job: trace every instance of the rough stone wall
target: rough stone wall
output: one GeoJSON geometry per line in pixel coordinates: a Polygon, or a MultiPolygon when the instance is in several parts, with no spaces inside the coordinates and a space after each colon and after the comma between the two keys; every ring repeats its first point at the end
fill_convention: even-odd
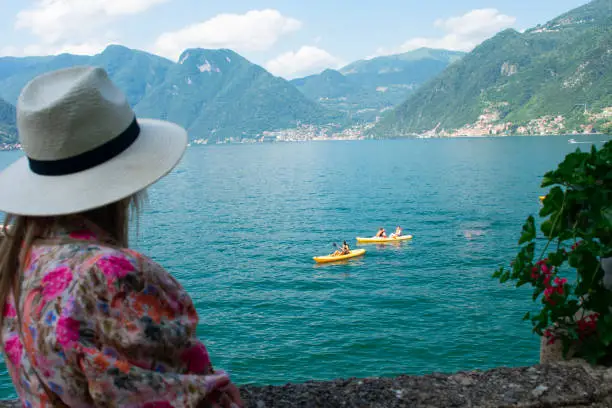
{"type": "MultiPolygon", "coordinates": [[[[612,368],[592,367],[581,361],[572,361],[520,368],[499,368],[483,372],[462,372],[450,375],[444,374],[434,374],[423,376],[402,376],[391,378],[354,379],[260,387],[247,386],[240,388],[248,408],[305,407],[321,408],[336,407],[350,408],[372,407],[379,408],[412,407],[442,408],[451,407],[461,408],[508,407],[537,408],[562,407],[578,408],[589,407],[597,408],[612,407],[612,368]]],[[[14,401],[0,402],[0,407],[15,407],[20,406],[14,401]]]]}

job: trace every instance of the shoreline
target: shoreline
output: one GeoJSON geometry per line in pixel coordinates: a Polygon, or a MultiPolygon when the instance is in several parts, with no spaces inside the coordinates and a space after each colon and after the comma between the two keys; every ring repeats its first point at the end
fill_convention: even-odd
{"type": "MultiPolygon", "coordinates": [[[[368,138],[364,137],[354,138],[317,138],[302,140],[279,140],[259,142],[249,138],[247,142],[228,142],[204,143],[199,143],[192,141],[188,142],[188,147],[199,146],[222,145],[266,144],[275,143],[295,143],[318,142],[362,141],[373,140],[385,140],[440,139],[490,139],[512,137],[576,137],[581,138],[581,137],[604,136],[609,137],[609,135],[602,133],[587,133],[583,134],[544,134],[522,135],[471,135],[449,136],[432,136],[414,135],[387,137],[383,138],[377,137],[368,138]]],[[[7,144],[0,147],[0,152],[22,150],[21,144],[7,144]]],[[[594,141],[595,143],[600,141],[594,141]]]]}
{"type": "MultiPolygon", "coordinates": [[[[313,407],[321,408],[343,407],[348,408],[375,407],[379,408],[412,407],[442,408],[451,407],[461,408],[486,407],[519,407],[542,408],[565,406],[577,408],[600,408],[612,406],[612,368],[591,366],[581,360],[514,368],[497,368],[486,371],[464,371],[451,374],[434,373],[422,376],[401,375],[393,378],[338,379],[330,381],[274,386],[240,386],[240,392],[247,408],[313,407]]],[[[0,400],[0,408],[12,408],[21,406],[18,400],[0,400]]]]}
{"type": "MultiPolygon", "coordinates": [[[[326,142],[354,142],[378,140],[416,140],[439,139],[490,139],[514,137],[559,137],[578,138],[598,136],[610,137],[604,133],[590,133],[588,134],[548,134],[526,135],[485,135],[477,136],[473,135],[453,136],[415,136],[417,135],[388,137],[383,138],[379,137],[373,137],[369,138],[365,137],[355,138],[316,138],[304,140],[279,140],[260,142],[228,142],[206,143],[190,143],[190,147],[195,145],[206,146],[231,145],[251,145],[293,143],[326,142]]],[[[593,141],[596,143],[601,141],[593,141]]]]}

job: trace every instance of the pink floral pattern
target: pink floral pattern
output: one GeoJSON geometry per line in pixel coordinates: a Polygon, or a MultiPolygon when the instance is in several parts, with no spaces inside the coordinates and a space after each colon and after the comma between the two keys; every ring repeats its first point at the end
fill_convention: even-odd
{"type": "Polygon", "coordinates": [[[62,266],[50,272],[44,276],[42,280],[43,290],[43,295],[46,299],[50,299],[56,297],[66,289],[72,280],[73,276],[71,271],[68,267],[62,266]]]}
{"type": "Polygon", "coordinates": [[[16,311],[13,305],[12,304],[7,302],[5,305],[3,313],[4,318],[5,317],[12,318],[16,317],[16,311]]]}
{"type": "Polygon", "coordinates": [[[4,348],[10,362],[15,366],[20,364],[22,356],[23,349],[21,341],[17,335],[14,335],[5,341],[4,348]]]}
{"type": "Polygon", "coordinates": [[[59,344],[65,347],[71,346],[75,342],[79,339],[79,334],[80,322],[76,320],[69,317],[61,317],[57,323],[56,330],[56,337],[59,344]]]}
{"type": "Polygon", "coordinates": [[[109,256],[109,257],[101,259],[97,261],[97,265],[108,278],[114,279],[119,278],[123,278],[129,273],[135,270],[134,266],[124,257],[120,256],[109,256]]]}
{"type": "Polygon", "coordinates": [[[88,407],[92,406],[165,408],[196,406],[204,401],[211,402],[230,381],[225,372],[213,370],[206,347],[195,337],[198,317],[192,302],[179,283],[160,266],[136,251],[114,248],[105,235],[84,230],[80,227],[59,232],[44,241],[44,246],[35,243],[26,260],[28,268],[23,278],[20,309],[24,310],[23,325],[28,328],[20,337],[13,299],[9,299],[4,310],[4,325],[2,329],[5,361],[23,405],[31,407],[46,406],[44,388],[35,386],[39,375],[67,406],[88,407]],[[26,346],[31,353],[24,354],[26,346]]]}
{"type": "Polygon", "coordinates": [[[187,367],[190,372],[197,373],[204,373],[208,370],[211,365],[208,353],[204,345],[200,343],[186,350],[181,354],[181,358],[184,363],[187,367]]]}

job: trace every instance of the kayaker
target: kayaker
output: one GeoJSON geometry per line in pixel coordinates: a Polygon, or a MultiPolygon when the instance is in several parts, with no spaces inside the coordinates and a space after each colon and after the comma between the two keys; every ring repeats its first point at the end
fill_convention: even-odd
{"type": "Polygon", "coordinates": [[[400,237],[402,234],[402,230],[400,226],[397,226],[395,232],[390,235],[391,239],[392,238],[400,237]]]}
{"type": "Polygon", "coordinates": [[[350,254],[351,251],[349,246],[347,242],[345,241],[343,241],[342,250],[342,254],[345,255],[346,255],[350,254]]]}
{"type": "Polygon", "coordinates": [[[381,227],[375,236],[377,238],[387,238],[386,232],[384,228],[382,227],[381,227]]]}
{"type": "Polygon", "coordinates": [[[336,248],[336,252],[335,250],[330,256],[338,256],[343,255],[343,249],[338,247],[336,243],[332,243],[333,247],[336,248]]]}

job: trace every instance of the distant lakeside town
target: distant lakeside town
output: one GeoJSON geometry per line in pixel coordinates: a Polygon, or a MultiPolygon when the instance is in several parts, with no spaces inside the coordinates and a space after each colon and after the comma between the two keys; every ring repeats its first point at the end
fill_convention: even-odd
{"type": "MultiPolygon", "coordinates": [[[[533,120],[522,126],[515,126],[511,123],[499,123],[499,117],[496,112],[490,113],[488,112],[480,116],[479,120],[472,124],[468,124],[461,128],[449,131],[442,130],[437,127],[427,132],[401,135],[396,136],[400,138],[416,138],[420,139],[435,138],[482,137],[499,136],[538,136],[561,135],[588,135],[601,133],[591,125],[581,125],[579,129],[570,130],[565,125],[565,118],[561,116],[547,116],[533,120]]],[[[320,126],[307,124],[301,124],[294,128],[272,131],[266,131],[254,138],[228,138],[213,142],[209,139],[202,138],[193,140],[191,144],[221,144],[282,142],[331,141],[374,139],[378,138],[369,131],[375,127],[376,122],[351,126],[339,131],[340,125],[334,124],[320,126]]],[[[612,116],[612,109],[608,109],[603,113],[612,116]]]]}
{"type": "MultiPolygon", "coordinates": [[[[537,136],[560,135],[580,135],[599,134],[592,125],[581,126],[580,130],[568,131],[563,124],[564,120],[562,116],[546,117],[531,121],[528,125],[513,128],[511,123],[500,124],[496,122],[496,114],[483,114],[476,123],[467,125],[459,129],[447,131],[436,128],[421,134],[398,135],[398,138],[416,138],[420,139],[435,138],[482,137],[499,136],[537,136]]],[[[356,125],[341,130],[341,126],[337,124],[320,125],[300,124],[294,128],[272,131],[265,131],[254,137],[233,137],[212,141],[206,138],[193,139],[189,145],[228,144],[249,144],[279,142],[336,141],[375,139],[369,132],[377,124],[375,122],[356,125]]],[[[21,150],[21,144],[0,143],[0,151],[21,150]]],[[[612,113],[612,108],[605,112],[609,115],[612,113]]]]}

